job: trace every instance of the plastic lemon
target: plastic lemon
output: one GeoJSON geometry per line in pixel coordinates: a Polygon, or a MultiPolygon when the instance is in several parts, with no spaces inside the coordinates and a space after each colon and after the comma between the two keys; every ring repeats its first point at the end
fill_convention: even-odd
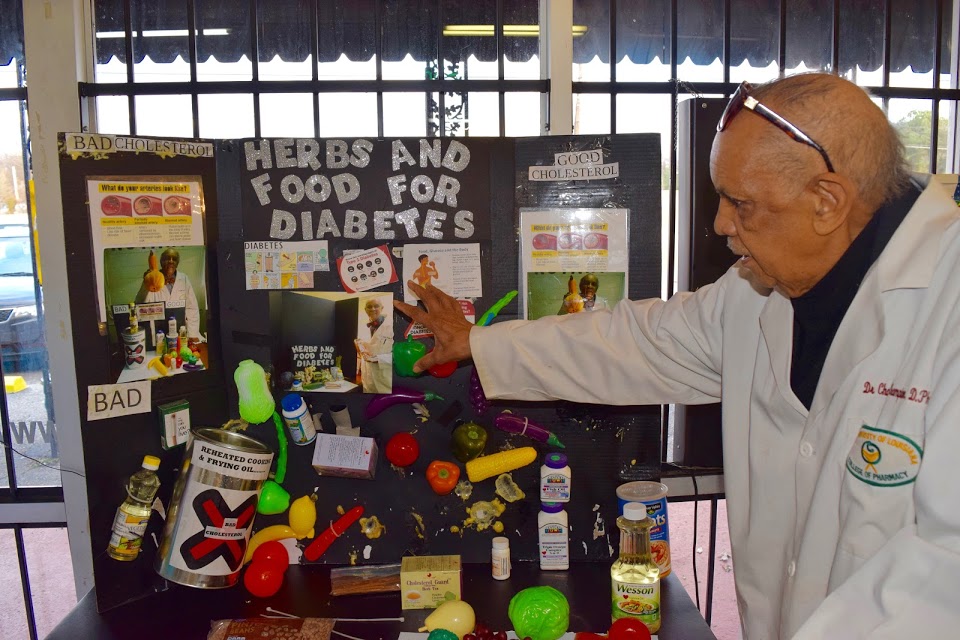
{"type": "Polygon", "coordinates": [[[525,589],[519,592],[511,599],[508,610],[508,615],[518,637],[529,637],[533,640],[558,640],[568,629],[570,611],[568,601],[560,591],[548,586],[538,586],[525,589]]]}
{"type": "Polygon", "coordinates": [[[316,507],[315,503],[317,499],[316,495],[305,495],[294,501],[290,507],[289,518],[290,527],[296,532],[298,539],[309,538],[313,538],[315,534],[314,529],[317,517],[316,507]]]}
{"type": "Polygon", "coordinates": [[[420,632],[428,631],[432,632],[437,629],[443,629],[453,633],[460,639],[465,635],[473,631],[476,622],[474,610],[469,604],[461,600],[452,600],[443,603],[425,619],[424,626],[419,629],[420,632]]]}

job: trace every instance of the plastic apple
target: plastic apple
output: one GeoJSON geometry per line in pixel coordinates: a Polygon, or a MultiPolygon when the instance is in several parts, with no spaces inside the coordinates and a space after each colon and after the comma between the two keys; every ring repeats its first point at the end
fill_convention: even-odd
{"type": "Polygon", "coordinates": [[[643,622],[637,619],[626,618],[622,618],[613,622],[608,634],[608,640],[651,640],[652,636],[649,630],[643,622]]]}

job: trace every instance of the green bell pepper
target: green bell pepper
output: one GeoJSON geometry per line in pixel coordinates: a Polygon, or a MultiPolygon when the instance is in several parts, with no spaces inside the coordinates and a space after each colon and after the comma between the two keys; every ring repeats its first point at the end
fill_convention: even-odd
{"type": "Polygon", "coordinates": [[[480,425],[474,422],[464,422],[455,428],[452,435],[451,444],[451,448],[452,452],[457,459],[464,463],[478,457],[483,453],[488,437],[487,431],[480,425]]]}
{"type": "Polygon", "coordinates": [[[416,362],[426,354],[426,346],[421,342],[414,340],[411,334],[405,341],[398,341],[394,343],[393,350],[393,362],[394,370],[399,376],[406,377],[416,377],[420,374],[414,372],[413,367],[416,362]]]}

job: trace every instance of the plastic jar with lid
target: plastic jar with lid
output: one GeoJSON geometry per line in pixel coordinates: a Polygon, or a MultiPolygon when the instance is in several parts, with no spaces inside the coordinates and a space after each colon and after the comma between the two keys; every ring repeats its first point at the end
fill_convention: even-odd
{"type": "Polygon", "coordinates": [[[568,516],[562,503],[543,502],[538,517],[538,530],[541,570],[565,570],[569,568],[569,529],[568,516]]]}
{"type": "Polygon", "coordinates": [[[540,471],[540,499],[544,502],[552,502],[565,503],[570,501],[572,473],[566,455],[561,453],[550,453],[546,457],[540,471]]]}
{"type": "Polygon", "coordinates": [[[281,401],[283,419],[289,431],[291,442],[297,445],[305,445],[314,441],[316,437],[316,431],[312,416],[302,398],[297,393],[288,393],[281,401]]]}
{"type": "Polygon", "coordinates": [[[510,578],[511,570],[509,539],[501,536],[492,538],[492,577],[496,580],[505,580],[510,578]]]}

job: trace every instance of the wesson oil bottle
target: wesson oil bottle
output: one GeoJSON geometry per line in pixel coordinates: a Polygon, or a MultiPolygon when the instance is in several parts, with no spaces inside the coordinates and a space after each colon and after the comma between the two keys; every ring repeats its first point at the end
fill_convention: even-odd
{"type": "Polygon", "coordinates": [[[611,568],[612,590],[612,619],[633,618],[641,620],[652,633],[656,633],[661,626],[659,569],[651,554],[650,541],[650,532],[653,522],[647,516],[645,504],[628,502],[623,509],[623,515],[616,520],[620,533],[620,555],[611,568]]]}
{"type": "Polygon", "coordinates": [[[138,556],[143,538],[150,516],[152,504],[160,485],[156,471],[159,467],[160,461],[156,456],[144,456],[141,470],[132,475],[127,484],[127,497],[117,510],[113,524],[111,536],[107,551],[108,555],[116,560],[129,561],[133,560],[138,556]]]}

